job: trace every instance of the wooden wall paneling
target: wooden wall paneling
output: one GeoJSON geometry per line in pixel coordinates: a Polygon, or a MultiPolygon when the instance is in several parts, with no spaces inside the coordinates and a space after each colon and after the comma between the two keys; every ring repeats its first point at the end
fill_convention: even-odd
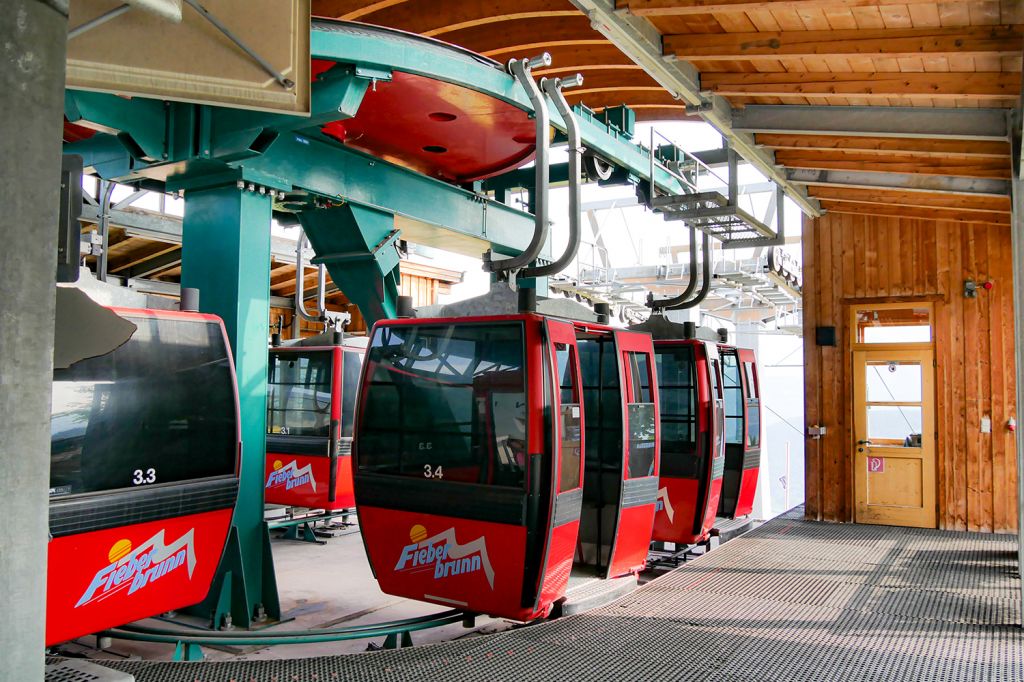
{"type": "MultiPolygon", "coordinates": [[[[951,447],[948,425],[952,423],[951,401],[949,391],[952,379],[949,361],[950,326],[949,319],[949,307],[944,300],[936,302],[933,312],[935,316],[933,325],[935,332],[935,397],[936,453],[939,460],[936,466],[939,490],[937,498],[939,527],[949,527],[953,516],[950,512],[950,504],[954,498],[951,487],[952,477],[952,459],[946,455],[951,447]]],[[[937,226],[935,230],[936,293],[944,293],[949,277],[949,230],[937,226]]]]}
{"type": "MultiPolygon", "coordinates": [[[[967,525],[969,530],[977,530],[980,526],[981,499],[979,490],[981,474],[980,457],[981,443],[980,432],[980,369],[979,365],[980,323],[980,308],[978,298],[971,300],[964,300],[965,344],[963,348],[966,374],[965,387],[966,416],[965,429],[965,452],[967,456],[966,478],[967,496],[967,525]]],[[[964,279],[976,277],[976,269],[978,265],[976,231],[974,226],[964,228],[965,246],[964,279]]]]}
{"type": "Polygon", "coordinates": [[[842,441],[839,445],[843,454],[842,466],[836,474],[840,481],[836,489],[843,497],[839,518],[844,521],[852,521],[854,516],[854,466],[853,445],[855,438],[855,426],[852,400],[845,398],[847,387],[852,387],[855,381],[851,349],[855,341],[856,330],[850,323],[850,305],[844,301],[855,293],[857,286],[865,293],[869,290],[868,279],[870,274],[867,268],[872,247],[865,238],[867,234],[867,222],[865,216],[849,215],[839,236],[844,242],[843,262],[836,265],[839,271],[850,263],[855,263],[854,269],[856,288],[850,289],[851,280],[844,279],[843,286],[835,287],[836,305],[841,314],[840,323],[843,352],[836,355],[836,362],[833,370],[835,378],[832,393],[841,408],[839,415],[843,426],[840,434],[842,441]],[[858,280],[856,263],[863,263],[864,270],[858,280]],[[855,226],[855,230],[848,229],[850,225],[855,226]]]}
{"type": "MultiPolygon", "coordinates": [[[[841,519],[847,519],[846,504],[850,496],[846,473],[850,466],[850,424],[848,419],[843,423],[844,429],[836,432],[833,436],[831,444],[834,476],[832,478],[833,514],[841,519]]],[[[848,346],[844,342],[830,349],[832,386],[829,392],[829,400],[834,409],[843,407],[842,391],[851,360],[843,350],[848,346]]],[[[844,256],[844,231],[831,229],[831,256],[833,272],[840,267],[844,256]]],[[[842,303],[842,291],[838,288],[833,288],[830,306],[835,316],[842,320],[845,316],[846,312],[842,303]]],[[[848,325],[840,323],[840,329],[846,329],[848,325]]]]}
{"type": "Polygon", "coordinates": [[[807,441],[807,515],[845,522],[853,519],[852,454],[852,327],[848,315],[851,302],[898,300],[930,300],[934,306],[937,452],[938,524],[945,529],[1011,531],[1016,529],[1016,466],[1013,435],[1005,427],[1016,397],[1012,352],[1012,263],[1010,259],[1009,232],[1005,226],[863,215],[832,214],[804,222],[806,406],[807,423],[827,426],[825,438],[807,441]],[[815,326],[836,326],[840,346],[820,349],[812,341],[815,326]],[[994,280],[995,288],[969,300],[963,296],[963,279],[994,280]],[[979,422],[984,414],[992,418],[992,433],[981,435],[979,422]]]}
{"type": "MultiPolygon", "coordinates": [[[[803,346],[805,381],[804,404],[806,425],[821,424],[818,401],[821,390],[820,349],[815,342],[815,326],[819,287],[816,264],[818,260],[815,253],[818,243],[816,221],[806,215],[802,217],[802,266],[805,284],[803,291],[804,321],[804,342],[803,346]]],[[[808,518],[821,520],[819,500],[821,468],[820,461],[821,439],[805,438],[805,512],[808,518]]]]}
{"type": "Polygon", "coordinates": [[[951,231],[951,276],[949,296],[952,312],[951,327],[947,332],[951,336],[950,361],[953,368],[951,375],[952,402],[953,406],[952,422],[945,455],[951,457],[953,470],[953,528],[957,530],[967,530],[966,468],[967,457],[964,449],[966,438],[966,418],[965,393],[967,369],[964,354],[964,331],[962,323],[964,316],[964,301],[961,291],[964,272],[965,229],[951,231]]]}

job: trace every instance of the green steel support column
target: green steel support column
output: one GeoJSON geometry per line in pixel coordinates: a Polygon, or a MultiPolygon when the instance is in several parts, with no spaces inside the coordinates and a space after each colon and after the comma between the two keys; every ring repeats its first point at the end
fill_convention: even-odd
{"type": "Polygon", "coordinates": [[[392,214],[355,204],[348,203],[338,207],[303,211],[297,215],[317,255],[312,262],[325,264],[334,282],[359,309],[369,324],[396,316],[399,280],[399,257],[396,247],[399,236],[392,214]]]}
{"type": "Polygon", "coordinates": [[[238,188],[233,184],[186,190],[182,256],[182,286],[199,288],[201,310],[222,317],[232,345],[239,391],[242,456],[239,497],[228,545],[207,600],[198,608],[204,616],[213,613],[213,626],[222,627],[229,612],[233,626],[249,627],[264,616],[274,621],[281,617],[267,527],[263,519],[263,493],[268,347],[271,196],[238,188]]]}

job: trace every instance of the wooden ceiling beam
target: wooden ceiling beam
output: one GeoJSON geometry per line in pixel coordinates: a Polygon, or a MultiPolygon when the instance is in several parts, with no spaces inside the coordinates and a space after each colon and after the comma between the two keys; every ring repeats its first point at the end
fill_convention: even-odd
{"type": "Polygon", "coordinates": [[[690,15],[766,11],[799,12],[809,10],[834,9],[847,9],[861,7],[873,7],[897,4],[907,5],[918,4],[936,4],[942,0],[617,0],[617,8],[627,10],[632,14],[640,16],[686,16],[690,15]]]}
{"type": "Polygon", "coordinates": [[[971,178],[1009,178],[1010,166],[1005,159],[984,159],[947,155],[940,158],[893,152],[883,156],[869,153],[803,150],[776,152],[776,162],[791,169],[842,170],[948,176],[971,178]]]}
{"type": "Polygon", "coordinates": [[[635,109],[645,106],[654,106],[661,107],[683,104],[674,99],[663,89],[635,89],[627,87],[601,89],[597,92],[583,93],[576,90],[568,90],[564,92],[568,102],[573,105],[581,102],[591,109],[600,109],[610,106],[616,106],[624,104],[635,109]]]}
{"type": "Polygon", "coordinates": [[[1008,214],[1012,211],[1009,197],[968,196],[916,191],[873,189],[860,189],[819,185],[812,185],[807,188],[811,194],[820,200],[830,200],[864,204],[930,208],[942,208],[1008,214]]]}
{"type": "Polygon", "coordinates": [[[782,133],[757,133],[754,138],[757,144],[779,150],[842,150],[868,153],[887,154],[891,152],[912,152],[916,154],[942,156],[949,154],[957,154],[970,157],[1007,159],[1010,154],[1010,146],[1008,142],[951,140],[920,138],[900,138],[857,136],[806,135],[782,133]]]}
{"type": "Polygon", "coordinates": [[[555,19],[531,18],[503,22],[499,29],[493,26],[477,26],[449,32],[444,35],[444,40],[492,58],[496,55],[510,53],[520,57],[532,56],[559,46],[591,46],[608,45],[609,41],[591,27],[589,20],[581,15],[575,17],[563,17],[555,19]]]}
{"type": "Polygon", "coordinates": [[[864,73],[806,72],[776,73],[728,73],[706,72],[701,74],[701,88],[722,96],[825,97],[889,98],[893,97],[961,100],[980,98],[1018,100],[1021,80],[1019,73],[987,72],[864,73]]]}
{"type": "Polygon", "coordinates": [[[821,200],[821,207],[829,212],[904,218],[920,218],[936,220],[948,220],[962,222],[973,222],[990,224],[1009,225],[1010,221],[1010,214],[976,212],[953,209],[875,205],[826,200],[821,200]]]}
{"type": "MultiPolygon", "coordinates": [[[[440,36],[454,31],[516,20],[542,18],[551,20],[563,17],[578,17],[581,13],[563,0],[464,0],[457,2],[403,2],[380,8],[369,14],[363,15],[357,18],[380,25],[416,33],[430,37],[440,36]]],[[[321,7],[330,12],[329,3],[314,4],[314,9],[321,7]]]]}
{"type": "Polygon", "coordinates": [[[405,4],[408,0],[377,0],[376,2],[364,0],[313,0],[311,7],[311,15],[317,16],[342,19],[351,21],[358,20],[366,21],[369,16],[377,12],[399,5],[405,4]]]}
{"type": "Polygon", "coordinates": [[[663,47],[666,55],[692,61],[787,59],[833,56],[876,56],[889,58],[950,56],[965,57],[994,56],[1019,56],[1023,46],[1021,25],[1000,25],[945,28],[863,29],[820,31],[778,31],[702,34],[677,34],[664,36],[663,47]]]}

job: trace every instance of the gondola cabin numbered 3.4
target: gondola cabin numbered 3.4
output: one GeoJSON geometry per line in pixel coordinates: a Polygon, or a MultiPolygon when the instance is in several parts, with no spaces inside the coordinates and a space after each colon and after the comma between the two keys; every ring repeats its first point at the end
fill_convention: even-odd
{"type": "Polygon", "coordinates": [[[196,603],[206,597],[224,548],[238,492],[238,405],[233,364],[222,321],[211,315],[150,310],[112,309],[137,327],[127,343],[104,355],[87,358],[54,372],[52,402],[50,495],[46,643],[50,645],[196,603]]]}
{"type": "Polygon", "coordinates": [[[658,470],[657,390],[650,337],[594,325],[579,325],[531,313],[490,317],[384,321],[374,326],[361,386],[354,445],[356,501],[368,557],[383,592],[523,621],[546,616],[565,593],[571,572],[581,567],[607,578],[639,571],[644,565],[653,522],[658,470]]]}
{"type": "Polygon", "coordinates": [[[269,357],[266,455],[264,493],[266,503],[333,511],[354,507],[351,460],[354,406],[362,363],[363,347],[335,344],[326,346],[298,346],[272,348],[269,357]]]}

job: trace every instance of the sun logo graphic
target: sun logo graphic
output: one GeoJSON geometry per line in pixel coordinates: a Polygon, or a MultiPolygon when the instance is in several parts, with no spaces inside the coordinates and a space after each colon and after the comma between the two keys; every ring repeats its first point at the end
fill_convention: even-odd
{"type": "Polygon", "coordinates": [[[658,492],[655,508],[656,513],[658,512],[665,511],[670,524],[674,519],[674,510],[671,504],[667,488],[660,488],[658,492]]]}
{"type": "Polygon", "coordinates": [[[281,460],[275,460],[271,471],[266,481],[265,488],[270,489],[284,486],[285,490],[290,490],[307,484],[312,487],[313,492],[317,492],[316,482],[312,470],[312,464],[299,468],[296,459],[285,465],[281,460]]]}
{"type": "Polygon", "coordinates": [[[394,571],[420,571],[432,569],[435,580],[481,571],[483,572],[491,589],[494,589],[494,572],[488,557],[485,536],[464,544],[458,544],[454,527],[430,537],[424,525],[416,524],[411,527],[409,535],[411,543],[403,547],[401,554],[394,571]]]}
{"type": "Polygon", "coordinates": [[[108,565],[97,572],[90,584],[78,601],[75,608],[109,597],[126,589],[129,595],[185,566],[190,580],[196,564],[193,527],[176,540],[168,544],[164,542],[165,532],[163,528],[151,538],[134,549],[130,540],[122,539],[114,543],[108,552],[108,565]]]}

